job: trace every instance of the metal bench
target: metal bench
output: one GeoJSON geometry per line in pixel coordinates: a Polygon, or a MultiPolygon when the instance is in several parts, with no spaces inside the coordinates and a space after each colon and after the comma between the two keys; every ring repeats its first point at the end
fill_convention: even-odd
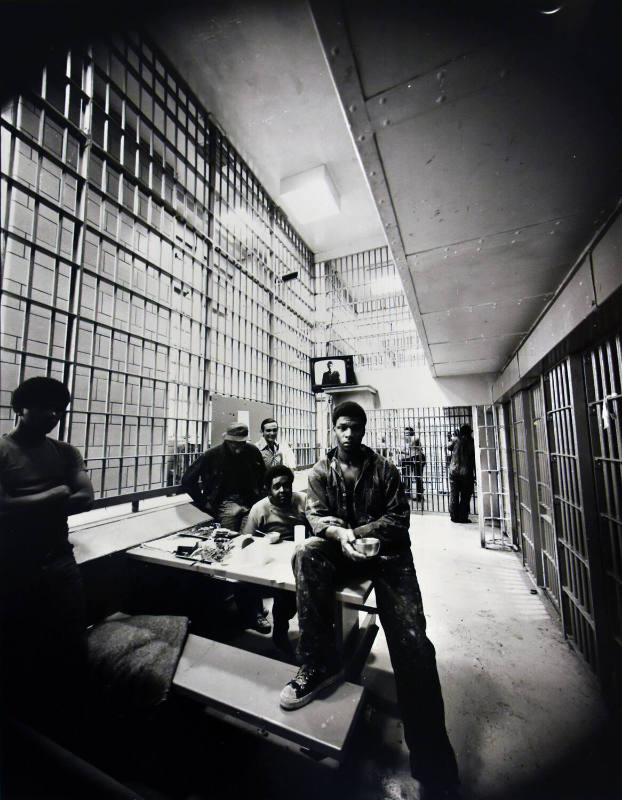
{"type": "Polygon", "coordinates": [[[297,667],[224,644],[190,634],[181,657],[173,682],[173,690],[226,715],[243,721],[307,748],[314,754],[341,760],[362,705],[365,688],[345,681],[333,691],[327,690],[326,696],[321,695],[308,705],[294,711],[285,711],[279,707],[279,694],[284,685],[296,675],[297,667]]]}

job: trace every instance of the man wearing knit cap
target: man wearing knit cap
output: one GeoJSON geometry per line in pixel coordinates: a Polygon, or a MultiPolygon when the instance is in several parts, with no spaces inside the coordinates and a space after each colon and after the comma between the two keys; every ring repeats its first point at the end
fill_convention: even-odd
{"type": "MultiPolygon", "coordinates": [[[[252,505],[264,495],[265,464],[259,449],[248,442],[249,431],[245,424],[237,422],[229,425],[224,434],[224,442],[206,451],[187,469],[182,478],[182,485],[198,507],[217,520],[223,527],[235,532],[240,531],[252,505]]],[[[252,593],[242,587],[236,591],[236,602],[245,625],[262,633],[270,633],[271,627],[267,620],[260,598],[254,597],[252,593]]]]}

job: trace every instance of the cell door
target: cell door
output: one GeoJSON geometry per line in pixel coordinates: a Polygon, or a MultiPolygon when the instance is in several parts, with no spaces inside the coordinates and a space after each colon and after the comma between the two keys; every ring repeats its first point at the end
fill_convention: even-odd
{"type": "Polygon", "coordinates": [[[511,432],[515,506],[517,518],[520,546],[522,553],[523,563],[537,582],[539,574],[537,551],[537,535],[532,514],[531,474],[533,469],[529,453],[530,447],[528,438],[530,434],[529,402],[525,392],[519,392],[511,398],[511,432]]]}
{"type": "Polygon", "coordinates": [[[508,484],[507,451],[505,439],[505,420],[503,406],[497,405],[478,406],[476,411],[481,484],[479,488],[480,504],[480,536],[482,547],[505,547],[511,545],[511,515],[508,484]]]}
{"type": "MultiPolygon", "coordinates": [[[[605,645],[612,660],[612,674],[618,676],[617,680],[622,682],[622,598],[622,354],[622,338],[619,334],[587,353],[584,363],[592,458],[592,469],[596,491],[596,502],[598,517],[598,536],[602,574],[593,577],[603,584],[606,605],[602,615],[605,645]]],[[[622,696],[622,686],[618,684],[617,691],[622,696]]]]}
{"type": "Polygon", "coordinates": [[[581,371],[574,368],[572,359],[566,359],[547,374],[545,384],[548,435],[550,446],[552,481],[561,589],[561,609],[564,632],[591,665],[596,669],[598,664],[588,544],[586,531],[584,501],[578,451],[575,411],[575,402],[583,392],[581,371]]]}
{"type": "Polygon", "coordinates": [[[543,389],[540,381],[530,389],[530,395],[533,426],[533,454],[536,483],[537,511],[539,522],[540,542],[539,555],[542,565],[543,587],[557,611],[561,611],[560,587],[557,548],[551,483],[550,460],[543,389]]]}

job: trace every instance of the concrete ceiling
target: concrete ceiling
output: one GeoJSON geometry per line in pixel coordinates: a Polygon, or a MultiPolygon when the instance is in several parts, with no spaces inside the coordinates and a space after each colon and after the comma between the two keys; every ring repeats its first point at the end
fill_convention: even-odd
{"type": "Polygon", "coordinates": [[[208,2],[184,5],[181,14],[177,7],[152,20],[149,26],[152,36],[258,176],[268,192],[290,217],[295,227],[319,260],[386,244],[383,228],[318,40],[310,10],[305,0],[217,0],[208,2]],[[340,197],[340,214],[321,221],[304,224],[295,218],[280,194],[281,179],[325,164],[340,197]]]}
{"type": "Polygon", "coordinates": [[[540,13],[547,7],[536,0],[504,4],[514,12],[502,18],[489,11],[501,3],[466,3],[347,0],[311,0],[311,12],[303,0],[257,1],[192,5],[184,14],[171,12],[152,26],[152,35],[240,150],[278,203],[281,178],[326,163],[343,200],[340,216],[307,226],[292,221],[319,259],[361,250],[384,243],[385,230],[433,373],[438,376],[498,372],[520,343],[615,204],[619,193],[622,160],[620,115],[607,96],[611,75],[600,77],[593,22],[597,2],[572,0],[553,16],[540,13]]]}

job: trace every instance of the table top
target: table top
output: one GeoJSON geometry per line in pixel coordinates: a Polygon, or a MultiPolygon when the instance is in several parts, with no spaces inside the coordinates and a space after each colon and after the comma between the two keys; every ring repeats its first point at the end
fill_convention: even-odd
{"type": "MultiPolygon", "coordinates": [[[[271,544],[264,538],[253,538],[252,543],[242,548],[242,542],[249,537],[239,536],[232,540],[233,548],[221,563],[214,562],[210,563],[179,557],[173,552],[178,544],[189,544],[192,540],[186,536],[182,538],[176,533],[140,545],[126,551],[128,555],[143,561],[203,573],[210,576],[295,591],[295,580],[291,565],[291,560],[296,546],[293,541],[281,541],[276,544],[271,544]]],[[[341,602],[359,603],[365,600],[371,592],[372,584],[370,580],[351,581],[336,592],[336,598],[341,602]]]]}

